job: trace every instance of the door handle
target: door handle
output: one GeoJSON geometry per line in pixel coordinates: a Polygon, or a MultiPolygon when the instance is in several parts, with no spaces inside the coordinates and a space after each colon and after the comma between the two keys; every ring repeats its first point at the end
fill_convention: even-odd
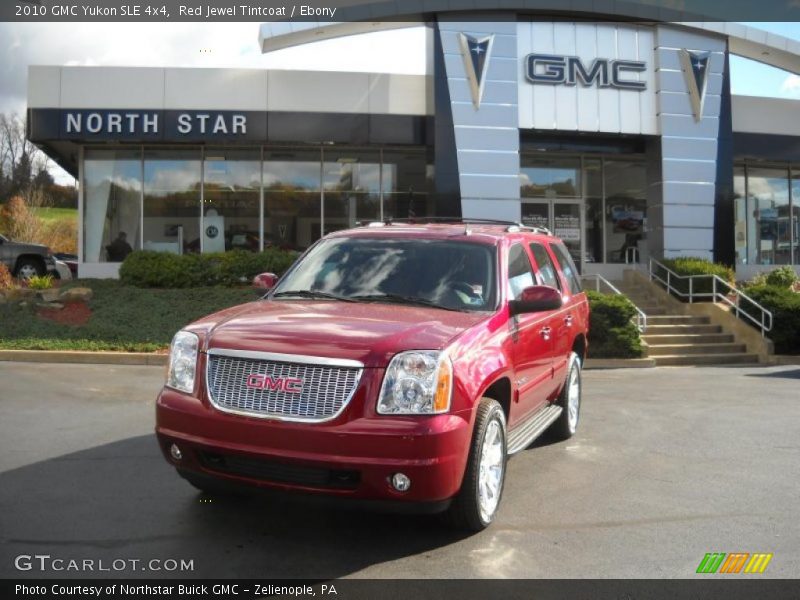
{"type": "Polygon", "coordinates": [[[567,327],[571,327],[574,319],[572,315],[569,315],[564,318],[564,322],[567,327]]]}
{"type": "Polygon", "coordinates": [[[552,330],[550,327],[543,327],[539,332],[542,337],[546,340],[549,340],[552,330]]]}

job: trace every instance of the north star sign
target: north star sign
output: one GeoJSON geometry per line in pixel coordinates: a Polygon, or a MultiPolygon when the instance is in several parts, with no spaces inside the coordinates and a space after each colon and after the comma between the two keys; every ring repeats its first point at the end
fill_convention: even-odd
{"type": "MultiPolygon", "coordinates": [[[[165,127],[160,111],[96,111],[65,111],[64,116],[64,130],[66,134],[116,134],[121,136],[142,134],[143,135],[161,133],[160,127],[165,127]]],[[[243,114],[230,114],[197,112],[191,113],[186,112],[176,115],[174,127],[178,134],[189,135],[196,133],[202,135],[214,136],[243,135],[247,134],[247,117],[243,114]]]]}
{"type": "Polygon", "coordinates": [[[533,83],[574,86],[579,83],[585,86],[597,85],[602,88],[611,88],[626,90],[642,91],[646,89],[646,82],[639,80],[635,74],[646,71],[647,67],[644,61],[616,60],[597,58],[587,67],[579,57],[545,54],[531,54],[526,57],[526,65],[525,72],[527,80],[533,83]]]}

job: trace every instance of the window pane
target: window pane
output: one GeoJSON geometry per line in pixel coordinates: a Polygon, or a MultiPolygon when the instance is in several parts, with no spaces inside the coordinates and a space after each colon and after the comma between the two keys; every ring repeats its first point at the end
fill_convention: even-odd
{"type": "Polygon", "coordinates": [[[380,153],[376,151],[326,150],[324,152],[323,181],[325,192],[324,206],[325,220],[325,234],[338,230],[354,227],[358,221],[372,221],[380,219],[380,153]]]}
{"type": "Polygon", "coordinates": [[[99,150],[87,148],[84,165],[84,262],[121,262],[130,251],[140,247],[141,190],[141,150],[135,149],[99,150]]]}
{"type": "Polygon", "coordinates": [[[646,216],[646,168],[644,162],[621,160],[606,160],[604,172],[606,197],[605,208],[605,218],[607,262],[616,263],[638,260],[639,244],[643,236],[644,220],[646,216]]]}
{"type": "Polygon", "coordinates": [[[561,291],[561,285],[558,278],[555,266],[549,254],[541,244],[533,243],[530,247],[535,259],[541,284],[552,287],[561,291]]]}
{"type": "Polygon", "coordinates": [[[566,248],[561,244],[550,244],[551,249],[568,283],[571,294],[576,294],[582,292],[582,287],[578,275],[576,266],[566,248]]]}
{"type": "Polygon", "coordinates": [[[754,264],[768,265],[773,264],[790,264],[791,260],[790,235],[788,171],[784,169],[748,168],[748,210],[752,220],[749,229],[753,235],[748,237],[752,244],[749,251],[754,264]]]}
{"type": "Polygon", "coordinates": [[[586,262],[603,262],[603,226],[604,222],[602,204],[603,191],[602,186],[602,165],[600,160],[592,159],[585,159],[584,164],[586,237],[584,258],[586,262]]]}
{"type": "Polygon", "coordinates": [[[321,155],[319,150],[311,150],[288,148],[267,151],[264,155],[265,246],[274,245],[285,248],[304,249],[320,237],[321,210],[320,197],[321,155]]]}
{"type": "Polygon", "coordinates": [[[747,264],[748,260],[747,254],[748,244],[746,198],[745,175],[745,171],[744,167],[734,167],[734,217],[735,221],[734,230],[734,238],[736,258],[736,264],[747,264]]]}
{"type": "Polygon", "coordinates": [[[520,244],[516,244],[509,250],[508,261],[508,300],[517,300],[524,289],[534,285],[533,273],[530,261],[527,254],[524,249],[520,244]]]}
{"type": "Polygon", "coordinates": [[[199,149],[179,149],[146,149],[144,157],[144,249],[179,253],[200,251],[200,232],[199,228],[201,175],[201,157],[199,149]]]}
{"type": "Polygon", "coordinates": [[[793,250],[793,265],[800,265],[800,170],[793,170],[791,183],[792,187],[792,212],[793,250]]]}
{"type": "Polygon", "coordinates": [[[384,150],[383,155],[382,177],[383,177],[382,187],[384,194],[384,218],[406,218],[410,216],[430,216],[436,214],[432,196],[433,184],[433,166],[429,161],[427,153],[424,149],[414,149],[410,148],[403,150],[384,150]]]}
{"type": "Polygon", "coordinates": [[[520,189],[521,197],[579,197],[581,188],[580,179],[580,158],[542,158],[523,154],[521,158],[520,189]]]}
{"type": "Polygon", "coordinates": [[[260,150],[211,149],[206,149],[204,169],[204,252],[214,252],[239,249],[259,251],[260,161],[260,150]]]}

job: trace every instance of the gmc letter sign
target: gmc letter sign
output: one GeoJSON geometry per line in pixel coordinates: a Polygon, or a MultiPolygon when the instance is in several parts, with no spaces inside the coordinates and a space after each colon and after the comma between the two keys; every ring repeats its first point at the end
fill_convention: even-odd
{"type": "Polygon", "coordinates": [[[559,84],[574,86],[579,82],[584,86],[590,86],[596,84],[602,88],[613,88],[640,91],[646,89],[646,82],[633,79],[625,78],[626,74],[632,72],[642,72],[646,70],[646,63],[642,61],[595,59],[587,70],[579,57],[537,54],[531,54],[526,57],[526,78],[533,83],[559,84]]]}

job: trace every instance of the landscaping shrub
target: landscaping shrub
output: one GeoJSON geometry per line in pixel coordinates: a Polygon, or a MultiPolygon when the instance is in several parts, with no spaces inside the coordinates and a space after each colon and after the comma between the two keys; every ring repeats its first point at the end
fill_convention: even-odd
{"type": "MultiPolygon", "coordinates": [[[[705,259],[693,257],[681,257],[673,259],[665,259],[661,262],[667,267],[679,275],[683,276],[702,275],[716,275],[729,284],[733,285],[735,281],[735,272],[731,267],[721,264],[712,262],[705,259]]],[[[697,293],[706,293],[710,294],[713,290],[713,283],[711,278],[703,278],[692,282],[692,292],[697,293]]],[[[688,279],[670,280],[673,286],[687,296],[678,298],[688,302],[688,296],[690,284],[688,279]]],[[[723,286],[718,286],[717,291],[724,294],[726,291],[723,286]]],[[[661,278],[666,279],[666,272],[656,272],[661,278]]],[[[711,301],[711,297],[707,296],[699,300],[711,301]]]]}
{"type": "Polygon", "coordinates": [[[765,283],[770,286],[773,286],[785,289],[791,288],[798,279],[798,277],[792,266],[785,265],[776,269],[767,274],[765,278],[765,283]]]}
{"type": "Polygon", "coordinates": [[[771,285],[758,285],[747,288],[747,295],[773,313],[773,328],[767,335],[774,342],[776,354],[800,354],[800,295],[787,287],[779,287],[771,285]]]}
{"type": "Polygon", "coordinates": [[[150,351],[167,348],[174,333],[190,322],[219,310],[255,300],[255,296],[249,288],[231,288],[217,287],[185,289],[143,289],[125,285],[118,280],[110,279],[69,280],[61,288],[88,287],[95,293],[89,303],[91,315],[84,325],[71,325],[40,318],[35,315],[40,309],[33,303],[23,306],[16,304],[0,304],[0,348],[67,350],[105,350],[150,351]]]}
{"type": "Polygon", "coordinates": [[[9,289],[14,287],[14,283],[13,279],[9,270],[4,263],[0,263],[0,290],[9,289]]]}
{"type": "Polygon", "coordinates": [[[291,266],[297,256],[295,252],[271,248],[267,248],[264,252],[258,253],[236,250],[224,253],[191,254],[179,255],[169,253],[149,251],[136,251],[129,254],[120,267],[120,279],[124,284],[139,287],[168,288],[179,288],[213,286],[228,286],[244,284],[248,282],[256,275],[263,272],[271,272],[281,275],[291,266]]]}
{"type": "Polygon", "coordinates": [[[52,288],[54,279],[53,276],[48,274],[49,275],[39,276],[35,275],[29,278],[26,283],[26,286],[31,289],[38,290],[46,290],[52,288]]]}
{"type": "Polygon", "coordinates": [[[636,310],[632,303],[624,296],[604,294],[588,291],[587,295],[589,299],[591,311],[589,334],[589,357],[596,358],[637,358],[643,355],[639,330],[630,320],[636,316],[636,310]]]}

